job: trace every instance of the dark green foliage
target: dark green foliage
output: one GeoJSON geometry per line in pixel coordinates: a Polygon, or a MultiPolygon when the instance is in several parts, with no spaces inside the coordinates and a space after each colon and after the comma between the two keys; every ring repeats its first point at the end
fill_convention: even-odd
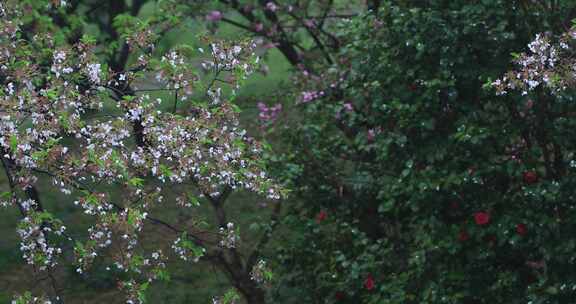
{"type": "Polygon", "coordinates": [[[575,265],[573,255],[576,244],[571,237],[575,231],[574,193],[576,179],[570,164],[574,156],[573,117],[563,115],[576,109],[570,97],[554,98],[542,91],[524,96],[498,97],[488,84],[508,71],[513,52],[524,52],[536,33],[549,31],[556,34],[564,33],[573,16],[574,4],[569,1],[487,1],[415,1],[390,1],[382,5],[378,14],[365,16],[343,24],[341,38],[348,42],[339,52],[338,66],[317,68],[323,75],[306,79],[302,85],[304,91],[325,91],[325,96],[300,106],[304,116],[287,131],[293,153],[286,153],[279,164],[280,176],[288,165],[301,169],[300,174],[288,176],[300,201],[284,221],[295,231],[292,243],[284,245],[277,255],[291,276],[284,288],[295,287],[309,303],[528,303],[568,303],[576,294],[575,265]],[[374,289],[368,282],[371,275],[374,279],[374,289]]]}

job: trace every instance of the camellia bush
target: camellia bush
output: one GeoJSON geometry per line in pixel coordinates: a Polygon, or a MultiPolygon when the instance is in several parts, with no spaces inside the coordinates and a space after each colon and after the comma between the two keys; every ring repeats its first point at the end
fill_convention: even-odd
{"type": "MultiPolygon", "coordinates": [[[[129,14],[117,15],[109,24],[122,43],[112,53],[83,31],[83,18],[70,12],[67,1],[3,1],[0,5],[0,138],[1,160],[11,190],[2,194],[2,208],[17,208],[21,218],[16,230],[21,240],[20,247],[22,256],[39,282],[31,291],[15,296],[13,303],[61,303],[64,299],[60,278],[65,278],[65,265],[73,265],[77,276],[83,277],[98,258],[108,265],[106,270],[115,273],[119,288],[125,293],[127,303],[144,303],[146,290],[152,282],[170,278],[165,265],[175,258],[190,261],[207,260],[224,269],[235,289],[251,303],[261,303],[263,299],[262,285],[271,278],[269,269],[256,250],[246,261],[239,252],[240,241],[238,227],[226,217],[223,204],[230,192],[240,189],[255,192],[271,200],[279,200],[285,192],[268,177],[261,155],[265,148],[240,128],[237,115],[238,108],[232,101],[242,81],[257,68],[259,59],[255,54],[256,44],[251,40],[228,42],[203,37],[201,49],[181,44],[162,54],[154,52],[162,34],[180,24],[179,6],[173,1],[161,2],[158,15],[145,19],[129,14]],[[197,225],[183,225],[158,218],[154,214],[168,208],[191,209],[200,202],[206,202],[213,207],[219,228],[212,232],[197,225]],[[79,234],[54,214],[44,202],[37,183],[50,180],[52,191],[59,191],[70,198],[60,204],[69,204],[79,211],[75,214],[91,227],[79,234]],[[161,233],[162,241],[143,243],[149,233],[161,233]],[[193,55],[201,58],[200,63],[191,59],[193,55]]],[[[231,293],[213,301],[219,303],[231,303],[239,297],[231,293]]]]}
{"type": "Polygon", "coordinates": [[[342,22],[338,36],[343,46],[334,56],[334,65],[326,64],[294,77],[301,85],[294,106],[299,115],[283,121],[291,127],[277,130],[289,144],[288,152],[273,156],[277,161],[277,175],[294,187],[294,204],[283,221],[294,234],[278,247],[277,261],[285,266],[284,281],[278,287],[277,299],[289,299],[289,294],[298,294],[300,301],[315,303],[570,303],[576,294],[574,258],[575,207],[574,140],[574,31],[570,30],[575,4],[570,1],[491,1],[385,1],[378,12],[342,22]]]}

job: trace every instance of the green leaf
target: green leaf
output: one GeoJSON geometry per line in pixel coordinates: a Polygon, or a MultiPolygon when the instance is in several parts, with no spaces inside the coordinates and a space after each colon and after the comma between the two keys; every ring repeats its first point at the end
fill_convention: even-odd
{"type": "Polygon", "coordinates": [[[8,191],[5,191],[0,194],[0,199],[5,199],[3,200],[10,199],[12,196],[12,192],[8,191]]]}
{"type": "Polygon", "coordinates": [[[10,140],[10,147],[12,152],[15,153],[17,152],[18,141],[18,137],[17,139],[16,135],[11,135],[10,140]]]}
{"type": "Polygon", "coordinates": [[[239,300],[240,300],[240,298],[238,294],[235,289],[229,289],[231,290],[227,291],[223,297],[223,304],[231,304],[239,300]]]}
{"type": "Polygon", "coordinates": [[[140,302],[141,303],[146,303],[146,298],[145,293],[149,286],[149,282],[144,282],[146,283],[141,284],[138,291],[138,299],[140,302]]]}
{"type": "Polygon", "coordinates": [[[170,177],[174,174],[173,173],[169,167],[163,164],[160,164],[159,168],[162,175],[167,176],[165,177],[170,177]]]}
{"type": "Polygon", "coordinates": [[[95,44],[97,42],[96,38],[88,34],[84,34],[81,39],[81,42],[85,44],[95,44]]]}
{"type": "Polygon", "coordinates": [[[136,177],[132,178],[128,181],[128,183],[129,185],[134,187],[141,188],[143,185],[144,179],[136,177]]]}
{"type": "Polygon", "coordinates": [[[235,113],[240,113],[242,112],[241,108],[237,105],[233,103],[230,103],[230,104],[232,108],[235,113]]]}
{"type": "Polygon", "coordinates": [[[188,192],[187,195],[187,197],[190,203],[195,206],[200,206],[200,202],[198,198],[193,194],[190,192],[188,192]]]}

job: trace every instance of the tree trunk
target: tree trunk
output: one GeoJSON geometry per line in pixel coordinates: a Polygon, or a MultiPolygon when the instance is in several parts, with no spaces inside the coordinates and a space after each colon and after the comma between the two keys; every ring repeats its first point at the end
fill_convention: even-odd
{"type": "MultiPolygon", "coordinates": [[[[248,285],[250,286],[243,286],[243,288],[238,288],[240,292],[243,296],[248,304],[264,304],[266,303],[265,298],[264,291],[255,285],[255,284],[251,279],[248,285]]],[[[246,284],[241,284],[244,285],[246,284]]]]}

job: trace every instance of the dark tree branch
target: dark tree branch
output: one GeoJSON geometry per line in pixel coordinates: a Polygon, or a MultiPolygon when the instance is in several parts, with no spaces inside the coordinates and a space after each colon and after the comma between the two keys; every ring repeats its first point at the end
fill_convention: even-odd
{"type": "MultiPolygon", "coordinates": [[[[273,42],[277,43],[277,48],[287,59],[294,67],[302,63],[301,57],[294,47],[293,43],[290,42],[286,33],[282,27],[279,23],[275,13],[267,11],[266,14],[266,18],[270,20],[273,24],[278,26],[278,30],[281,36],[277,37],[269,37],[273,42]]],[[[229,6],[235,10],[239,13],[253,25],[259,21],[255,15],[251,11],[243,9],[240,4],[237,0],[220,0],[220,2],[229,6]]],[[[263,2],[264,8],[268,1],[260,1],[261,5],[263,2]]],[[[263,31],[260,35],[266,37],[263,31]]]]}

